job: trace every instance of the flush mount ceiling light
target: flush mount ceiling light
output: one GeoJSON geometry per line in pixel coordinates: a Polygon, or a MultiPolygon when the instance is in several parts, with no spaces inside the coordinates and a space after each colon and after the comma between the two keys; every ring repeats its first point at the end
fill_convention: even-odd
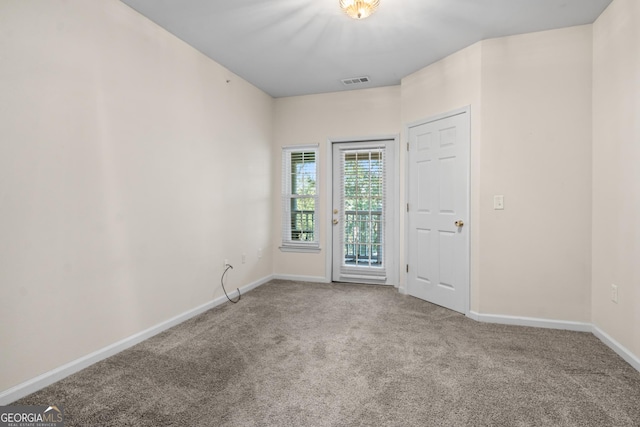
{"type": "Polygon", "coordinates": [[[379,5],[379,0],[339,0],[340,7],[352,18],[360,20],[366,18],[375,12],[379,5]]]}

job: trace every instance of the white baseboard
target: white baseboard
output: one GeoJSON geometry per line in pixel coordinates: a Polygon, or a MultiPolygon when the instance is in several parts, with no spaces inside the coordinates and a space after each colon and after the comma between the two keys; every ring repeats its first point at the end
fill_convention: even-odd
{"type": "Polygon", "coordinates": [[[565,330],[585,332],[592,332],[592,326],[590,323],[569,321],[555,320],[515,316],[501,315],[495,315],[481,314],[470,310],[468,317],[479,322],[523,326],[565,330]]]}
{"type": "Polygon", "coordinates": [[[294,281],[304,282],[325,283],[331,283],[331,281],[325,277],[319,276],[306,276],[290,275],[274,274],[273,279],[281,280],[294,281]]]}
{"type": "MultiPolygon", "coordinates": [[[[37,391],[62,379],[133,346],[149,338],[226,302],[226,298],[224,295],[205,304],[190,310],[122,340],[68,363],[4,391],[0,392],[0,405],[7,405],[19,399],[37,391]]],[[[268,276],[243,286],[239,291],[243,294],[270,281],[274,277],[268,276]]],[[[238,294],[235,289],[228,296],[233,299],[238,294]]]]}
{"type": "Polygon", "coordinates": [[[552,329],[557,329],[592,333],[640,373],[640,358],[635,355],[598,327],[590,323],[552,320],[525,317],[481,314],[471,310],[466,316],[472,319],[481,322],[522,326],[536,327],[552,329]]]}
{"type": "MultiPolygon", "coordinates": [[[[226,297],[222,296],[200,306],[165,321],[152,327],[57,368],[11,388],[0,393],[0,405],[7,405],[21,398],[39,390],[83,369],[135,345],[155,335],[226,302],[226,297]]],[[[589,323],[500,315],[490,315],[469,311],[467,317],[480,322],[525,326],[585,332],[591,332],[633,367],[640,372],[640,359],[598,327],[589,323]]],[[[240,288],[241,293],[246,293],[274,279],[322,283],[331,283],[324,277],[312,276],[272,275],[246,285],[240,288]]],[[[235,290],[228,294],[232,298],[238,295],[235,290]]]]}
{"type": "Polygon", "coordinates": [[[592,326],[592,331],[594,335],[615,352],[628,363],[638,371],[640,371],[640,358],[636,356],[630,351],[619,343],[614,339],[595,325],[592,326]]]}

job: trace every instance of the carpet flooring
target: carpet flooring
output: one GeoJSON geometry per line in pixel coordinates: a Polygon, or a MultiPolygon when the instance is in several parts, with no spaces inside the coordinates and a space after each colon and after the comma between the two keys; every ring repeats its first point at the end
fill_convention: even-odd
{"type": "Polygon", "coordinates": [[[220,306],[16,402],[24,405],[55,404],[64,406],[66,426],[511,426],[640,426],[640,374],[591,334],[479,323],[445,309],[380,286],[302,283],[273,281],[244,295],[240,303],[220,306]]]}

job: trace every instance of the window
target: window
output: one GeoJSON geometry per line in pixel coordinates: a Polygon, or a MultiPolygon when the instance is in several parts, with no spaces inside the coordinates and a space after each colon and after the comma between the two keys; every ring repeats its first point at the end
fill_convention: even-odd
{"type": "Polygon", "coordinates": [[[317,166],[318,150],[317,146],[307,146],[305,147],[283,147],[282,172],[282,243],[281,250],[302,251],[319,251],[318,230],[318,224],[316,212],[318,204],[317,173],[317,166]]]}
{"type": "Polygon", "coordinates": [[[341,204],[344,215],[342,222],[341,237],[344,247],[344,266],[354,266],[383,267],[383,231],[386,215],[383,215],[385,198],[385,179],[384,156],[385,148],[360,148],[353,150],[341,150],[341,204]]]}

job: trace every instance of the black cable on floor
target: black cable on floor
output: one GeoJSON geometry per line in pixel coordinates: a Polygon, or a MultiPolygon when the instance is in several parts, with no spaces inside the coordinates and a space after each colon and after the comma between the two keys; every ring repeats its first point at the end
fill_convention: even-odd
{"type": "Polygon", "coordinates": [[[237,300],[233,301],[234,300],[230,299],[226,292],[226,290],[224,286],[224,279],[225,275],[229,269],[233,269],[233,265],[227,264],[225,269],[221,277],[221,284],[226,297],[231,302],[235,304],[235,303],[239,302],[241,298],[241,294],[239,288],[237,288],[238,296],[237,300]]]}

